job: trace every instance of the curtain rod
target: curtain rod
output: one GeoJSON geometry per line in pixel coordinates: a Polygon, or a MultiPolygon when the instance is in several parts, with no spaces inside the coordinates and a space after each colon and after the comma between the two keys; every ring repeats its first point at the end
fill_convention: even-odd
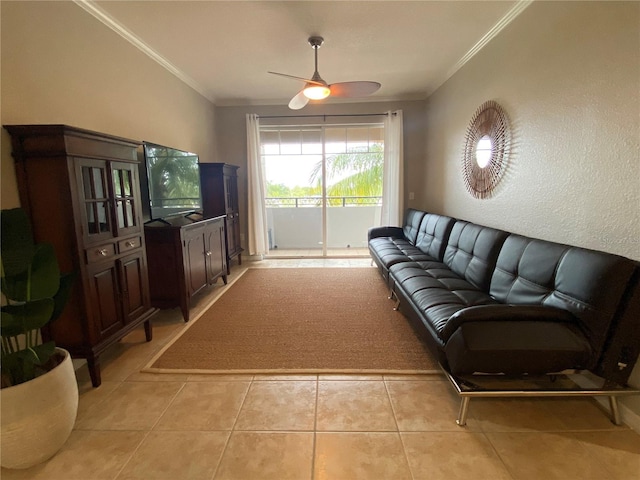
{"type": "MultiPolygon", "coordinates": [[[[258,115],[258,118],[266,118],[264,119],[273,118],[297,118],[320,117],[324,118],[331,117],[349,117],[372,116],[385,116],[389,114],[385,112],[386,113],[380,113],[358,114],[327,114],[305,115],[268,115],[266,116],[258,115]]],[[[390,113],[393,115],[396,115],[395,111],[390,113]]]]}

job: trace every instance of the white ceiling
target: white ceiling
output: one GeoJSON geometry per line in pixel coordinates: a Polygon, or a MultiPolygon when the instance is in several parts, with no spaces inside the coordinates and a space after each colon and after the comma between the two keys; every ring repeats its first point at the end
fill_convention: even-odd
{"type": "Polygon", "coordinates": [[[270,104],[287,103],[303,86],[302,82],[268,74],[269,70],[310,78],[314,69],[313,50],[306,41],[310,35],[321,35],[326,40],[319,51],[319,72],[328,83],[362,80],[378,81],[383,85],[370,100],[406,100],[425,99],[483,45],[531,2],[512,1],[134,1],[109,1],[85,2],[78,0],[78,4],[164,65],[217,105],[270,104]]]}

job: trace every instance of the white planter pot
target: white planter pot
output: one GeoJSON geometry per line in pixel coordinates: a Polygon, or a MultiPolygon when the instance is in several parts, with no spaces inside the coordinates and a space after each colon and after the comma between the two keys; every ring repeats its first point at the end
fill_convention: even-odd
{"type": "Polygon", "coordinates": [[[75,374],[70,355],[65,349],[56,349],[65,356],[64,361],[49,372],[30,381],[0,390],[1,408],[1,465],[6,468],[19,469],[27,468],[42,462],[53,456],[64,444],[72,431],[76,418],[79,398],[75,374]]]}

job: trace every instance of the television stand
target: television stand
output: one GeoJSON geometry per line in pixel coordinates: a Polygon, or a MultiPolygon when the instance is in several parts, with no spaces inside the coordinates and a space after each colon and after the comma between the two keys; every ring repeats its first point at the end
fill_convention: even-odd
{"type": "Polygon", "coordinates": [[[203,220],[191,220],[186,216],[168,217],[161,222],[150,222],[145,225],[145,238],[149,276],[151,303],[155,308],[171,308],[180,307],[185,322],[189,321],[190,302],[193,296],[209,285],[215,284],[220,276],[227,284],[227,269],[225,215],[203,220]]]}
{"type": "Polygon", "coordinates": [[[151,220],[145,222],[145,227],[148,225],[152,224],[155,222],[159,222],[165,225],[172,225],[171,223],[164,219],[160,218],[151,220]]]}
{"type": "Polygon", "coordinates": [[[203,214],[200,212],[195,211],[187,214],[184,217],[190,220],[195,221],[199,221],[204,219],[203,214]]]}

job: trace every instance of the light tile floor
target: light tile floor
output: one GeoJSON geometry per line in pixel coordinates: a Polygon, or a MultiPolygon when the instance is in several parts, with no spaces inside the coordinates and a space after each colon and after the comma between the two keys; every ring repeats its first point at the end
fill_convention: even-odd
{"type": "MultiPolygon", "coordinates": [[[[180,375],[139,373],[155,352],[185,327],[178,310],[161,311],[154,319],[154,340],[146,344],[142,328],[133,332],[102,356],[102,386],[92,389],[85,366],[77,371],[81,395],[76,427],[62,450],[48,462],[24,471],[1,470],[2,479],[91,480],[276,480],[511,479],[640,479],[640,435],[623,426],[615,427],[592,399],[476,399],[471,402],[467,428],[455,425],[459,401],[448,383],[442,376],[348,376],[180,375]]],[[[254,262],[251,266],[299,268],[309,266],[345,267],[370,266],[369,259],[295,259],[254,262]]],[[[200,297],[193,307],[194,314],[206,307],[208,299],[225,288],[218,285],[200,297]]],[[[237,276],[242,269],[234,265],[231,276],[237,276]]]]}

